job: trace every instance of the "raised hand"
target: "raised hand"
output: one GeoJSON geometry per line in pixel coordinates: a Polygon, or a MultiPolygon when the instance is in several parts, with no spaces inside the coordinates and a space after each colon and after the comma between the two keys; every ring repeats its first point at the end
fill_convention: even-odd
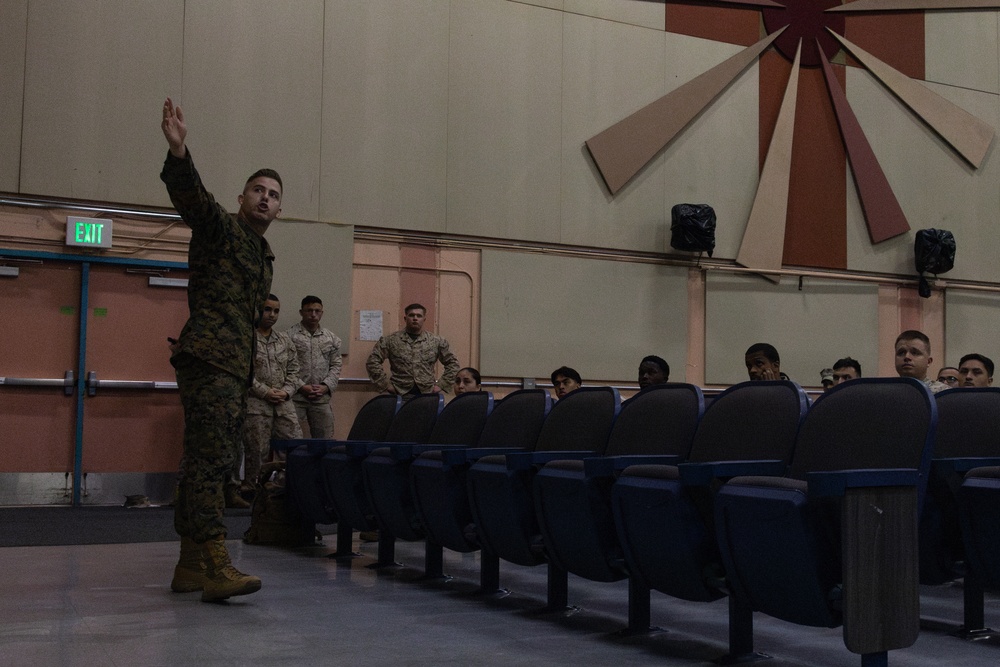
{"type": "Polygon", "coordinates": [[[184,158],[186,154],[186,149],[185,142],[187,131],[182,110],[179,105],[175,107],[171,99],[167,98],[164,103],[163,108],[163,118],[161,126],[164,135],[168,142],[171,154],[179,158],[184,158]]]}

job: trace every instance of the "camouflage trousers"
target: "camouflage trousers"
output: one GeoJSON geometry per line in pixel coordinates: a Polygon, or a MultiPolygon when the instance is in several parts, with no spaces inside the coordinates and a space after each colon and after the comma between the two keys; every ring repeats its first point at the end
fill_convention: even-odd
{"type": "Polygon", "coordinates": [[[290,401],[274,406],[273,414],[247,414],[243,436],[244,466],[244,481],[255,484],[260,475],[261,464],[270,452],[270,439],[302,439],[302,432],[295,410],[290,401]]]}
{"type": "Polygon", "coordinates": [[[179,354],[173,359],[185,420],[183,452],[174,519],[175,530],[182,537],[189,537],[198,543],[220,536],[225,537],[226,529],[223,519],[225,504],[224,491],[226,479],[238,456],[245,418],[247,381],[215,367],[188,354],[179,354]]]}
{"type": "Polygon", "coordinates": [[[295,401],[294,405],[298,420],[303,425],[308,425],[310,438],[333,439],[334,417],[329,395],[327,400],[315,403],[311,402],[295,401]]]}

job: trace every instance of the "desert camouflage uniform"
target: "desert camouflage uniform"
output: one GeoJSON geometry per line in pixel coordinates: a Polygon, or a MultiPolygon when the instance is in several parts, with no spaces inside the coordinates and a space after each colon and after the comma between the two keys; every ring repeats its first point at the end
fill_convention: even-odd
{"type": "Polygon", "coordinates": [[[247,397],[247,414],[243,437],[244,459],[244,480],[254,482],[259,477],[262,460],[269,450],[271,438],[286,439],[302,438],[302,432],[291,399],[273,405],[264,399],[270,389],[276,389],[286,392],[291,398],[302,384],[299,378],[299,363],[294,344],[286,334],[273,330],[267,338],[257,334],[254,379],[247,397]]]}
{"type": "Polygon", "coordinates": [[[444,392],[450,390],[460,366],[456,357],[450,350],[447,340],[433,333],[424,331],[414,339],[404,329],[380,338],[374,347],[366,363],[368,375],[379,391],[386,391],[391,384],[400,395],[405,395],[415,388],[421,393],[429,393],[436,383],[444,392]],[[438,360],[442,363],[444,369],[440,379],[435,379],[435,364],[438,360]],[[386,358],[390,364],[391,378],[387,377],[383,365],[386,358]]]}
{"type": "Polygon", "coordinates": [[[185,418],[184,453],[175,509],[175,529],[181,537],[189,537],[198,543],[226,534],[223,517],[225,480],[238,454],[246,410],[246,394],[252,371],[254,328],[260,308],[270,291],[273,255],[267,242],[238,217],[226,212],[203,187],[189,152],[183,160],[168,154],[161,175],[176,210],[192,231],[188,261],[190,272],[188,291],[189,318],[181,333],[178,348],[171,360],[176,372],[185,418]]]}
{"type": "Polygon", "coordinates": [[[296,393],[293,399],[296,412],[300,422],[308,423],[311,438],[333,438],[334,416],[331,405],[332,396],[338,384],[342,368],[342,340],[328,329],[320,328],[314,333],[305,328],[300,322],[286,330],[297,350],[302,384],[322,384],[328,387],[329,394],[312,401],[301,393],[296,393]]]}

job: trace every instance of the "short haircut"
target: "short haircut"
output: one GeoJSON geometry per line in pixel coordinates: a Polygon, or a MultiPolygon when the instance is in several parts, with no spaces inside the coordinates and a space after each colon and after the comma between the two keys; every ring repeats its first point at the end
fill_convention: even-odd
{"type": "Polygon", "coordinates": [[[322,301],[319,297],[312,295],[307,295],[302,299],[301,304],[302,309],[308,304],[317,303],[323,305],[322,301]]]}
{"type": "Polygon", "coordinates": [[[862,372],[860,363],[856,360],[850,357],[845,357],[837,360],[833,366],[834,370],[847,367],[853,368],[856,372],[858,377],[862,377],[862,372]]]}
{"type": "Polygon", "coordinates": [[[409,313],[411,311],[417,309],[421,310],[426,316],[427,309],[422,304],[418,303],[413,303],[408,305],[404,309],[404,315],[409,313]]]}
{"type": "Polygon", "coordinates": [[[579,384],[582,384],[582,379],[579,373],[574,369],[563,365],[552,372],[550,378],[553,384],[555,384],[557,376],[562,376],[573,380],[579,384]]]}
{"type": "Polygon", "coordinates": [[[750,346],[745,353],[745,356],[761,353],[772,363],[780,363],[779,355],[776,349],[773,345],[766,343],[757,343],[750,346]]]}
{"type": "Polygon", "coordinates": [[[670,370],[669,365],[663,358],[655,355],[649,355],[641,359],[640,366],[644,363],[649,362],[654,364],[660,368],[663,373],[665,378],[669,377],[670,370]]]}
{"type": "Polygon", "coordinates": [[[257,178],[263,177],[272,179],[276,181],[281,189],[283,195],[283,185],[282,180],[277,171],[268,168],[264,168],[256,171],[247,179],[246,184],[248,184],[257,178]]]}
{"type": "Polygon", "coordinates": [[[280,302],[279,298],[275,295],[272,293],[270,293],[267,298],[266,300],[278,302],[280,302]]]}
{"type": "Polygon", "coordinates": [[[901,341],[912,340],[920,340],[926,345],[928,352],[930,352],[931,346],[928,336],[922,332],[917,330],[906,330],[898,336],[894,344],[894,349],[901,341]]]}
{"type": "Polygon", "coordinates": [[[476,369],[472,367],[466,367],[459,369],[458,373],[461,373],[463,371],[467,371],[472,376],[476,383],[476,385],[481,385],[481,376],[480,372],[476,369]]]}
{"type": "Polygon", "coordinates": [[[960,367],[970,360],[976,360],[982,363],[986,369],[989,378],[994,376],[994,362],[989,358],[983,355],[976,353],[972,353],[964,356],[960,359],[960,367]]]}

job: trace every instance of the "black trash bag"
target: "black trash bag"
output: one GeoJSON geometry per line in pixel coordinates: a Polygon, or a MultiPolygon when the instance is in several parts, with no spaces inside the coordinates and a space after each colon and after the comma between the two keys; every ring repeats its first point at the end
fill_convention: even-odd
{"type": "Polygon", "coordinates": [[[924,273],[942,274],[953,268],[956,250],[956,242],[952,233],[947,230],[930,228],[917,231],[915,236],[914,247],[914,253],[915,267],[920,276],[918,292],[921,297],[928,298],[931,293],[930,287],[924,273]]]}
{"type": "Polygon", "coordinates": [[[715,243],[716,215],[713,208],[706,204],[679,204],[672,207],[671,212],[671,248],[684,251],[706,252],[710,258],[713,254],[715,243]]]}

